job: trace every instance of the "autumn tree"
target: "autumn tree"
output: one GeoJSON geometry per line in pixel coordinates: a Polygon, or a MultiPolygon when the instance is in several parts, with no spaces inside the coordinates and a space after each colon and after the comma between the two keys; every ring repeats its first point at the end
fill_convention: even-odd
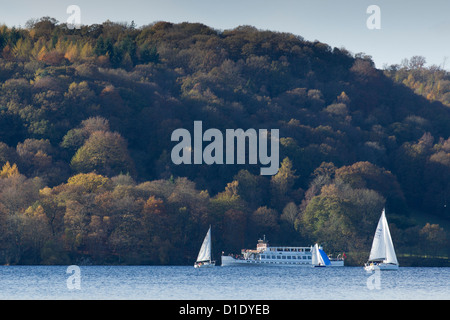
{"type": "Polygon", "coordinates": [[[19,173],[17,165],[15,163],[11,166],[9,162],[7,161],[3,166],[1,171],[0,172],[0,178],[8,178],[10,177],[19,175],[21,173],[19,173]]]}
{"type": "Polygon", "coordinates": [[[443,254],[441,253],[448,254],[448,249],[446,253],[442,248],[446,248],[448,241],[446,233],[445,234],[444,229],[437,224],[426,223],[425,225],[419,232],[420,239],[422,240],[420,245],[425,252],[429,252],[434,255],[443,254]]]}
{"type": "Polygon", "coordinates": [[[303,233],[308,234],[314,241],[327,244],[331,251],[348,250],[352,250],[359,251],[370,247],[370,241],[368,235],[373,233],[373,229],[378,220],[381,211],[384,205],[385,199],[376,192],[372,190],[364,189],[354,189],[345,184],[331,184],[323,187],[321,193],[310,201],[302,214],[300,219],[297,224],[298,231],[303,233]]]}
{"type": "Polygon", "coordinates": [[[98,117],[91,117],[85,120],[83,120],[79,126],[73,129],[69,130],[63,138],[61,145],[62,147],[67,149],[73,153],[81,147],[90,136],[93,133],[97,131],[110,131],[110,126],[108,120],[102,117],[96,116],[98,117]]]}
{"type": "Polygon", "coordinates": [[[269,180],[264,178],[259,175],[255,175],[251,173],[247,170],[241,170],[234,176],[234,180],[237,181],[237,192],[242,199],[247,202],[250,207],[255,209],[261,206],[269,204],[268,201],[270,189],[269,184],[269,180]]]}
{"type": "Polygon", "coordinates": [[[134,174],[134,164],[128,152],[127,144],[124,138],[118,133],[99,131],[95,131],[77,152],[72,159],[71,164],[72,168],[78,172],[87,172],[94,171],[111,176],[123,173],[127,173],[134,174]]]}
{"type": "Polygon", "coordinates": [[[286,203],[291,199],[290,194],[293,190],[294,185],[297,178],[299,177],[295,175],[295,170],[290,159],[286,157],[283,160],[277,173],[271,179],[271,202],[272,206],[281,210],[286,203]]]}
{"type": "Polygon", "coordinates": [[[273,209],[264,206],[257,209],[250,215],[249,220],[249,234],[252,238],[253,242],[255,238],[261,238],[265,235],[270,239],[276,240],[276,236],[279,230],[279,214],[273,209]]]}
{"type": "Polygon", "coordinates": [[[47,216],[44,211],[43,207],[39,205],[30,206],[24,213],[20,214],[21,224],[20,230],[23,243],[24,249],[30,251],[24,259],[23,263],[32,263],[37,264],[41,263],[41,251],[45,245],[51,238],[51,234],[47,216]]]}
{"type": "Polygon", "coordinates": [[[385,197],[387,201],[386,205],[390,207],[390,209],[399,212],[404,212],[406,208],[405,198],[401,188],[395,176],[389,171],[379,167],[369,162],[357,162],[350,166],[345,166],[336,170],[335,174],[335,178],[349,184],[353,188],[368,188],[376,191],[385,197]]]}

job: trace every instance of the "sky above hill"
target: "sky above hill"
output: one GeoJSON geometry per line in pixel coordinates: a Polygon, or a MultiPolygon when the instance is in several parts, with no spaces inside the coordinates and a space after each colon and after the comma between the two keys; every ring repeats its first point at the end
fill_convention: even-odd
{"type": "Polygon", "coordinates": [[[306,40],[312,41],[317,40],[339,48],[343,47],[353,53],[363,52],[372,57],[378,68],[382,68],[386,64],[400,64],[403,58],[409,58],[415,55],[421,55],[426,58],[428,66],[434,64],[450,70],[450,0],[430,0],[426,1],[408,0],[282,0],[275,1],[259,0],[137,0],[116,1],[96,0],[0,0],[0,22],[9,26],[24,27],[27,20],[47,16],[55,18],[61,22],[66,22],[70,15],[66,11],[67,7],[74,4],[79,6],[81,23],[86,25],[103,22],[107,20],[118,22],[129,22],[134,21],[137,26],[147,25],[156,21],[185,22],[199,22],[220,30],[232,29],[240,25],[251,25],[260,29],[292,33],[301,36],[306,40]],[[370,5],[377,5],[380,9],[380,29],[369,29],[365,23],[373,14],[365,12],[370,5]]]}

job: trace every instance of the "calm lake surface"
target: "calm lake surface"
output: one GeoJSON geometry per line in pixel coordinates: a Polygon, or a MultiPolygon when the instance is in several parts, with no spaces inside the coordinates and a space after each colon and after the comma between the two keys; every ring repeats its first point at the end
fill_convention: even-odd
{"type": "Polygon", "coordinates": [[[368,273],[361,267],[328,268],[259,266],[259,267],[218,267],[210,269],[195,269],[191,266],[80,266],[79,282],[71,281],[76,274],[71,272],[67,273],[68,266],[0,266],[0,299],[25,299],[42,300],[46,299],[63,300],[81,299],[126,300],[130,299],[171,300],[259,300],[338,299],[342,300],[357,299],[400,299],[404,300],[415,299],[450,299],[450,268],[401,268],[397,271],[388,271],[376,273],[368,273]],[[80,283],[80,289],[68,288],[75,283],[80,283]]]}

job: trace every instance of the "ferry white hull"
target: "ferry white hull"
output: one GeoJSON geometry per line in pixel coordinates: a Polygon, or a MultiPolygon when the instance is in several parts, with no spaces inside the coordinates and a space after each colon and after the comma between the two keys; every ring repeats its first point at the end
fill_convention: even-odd
{"type": "MultiPolygon", "coordinates": [[[[296,261],[292,260],[291,261],[285,260],[281,261],[266,259],[268,260],[246,259],[236,259],[231,256],[221,256],[221,262],[222,260],[221,266],[225,267],[228,266],[282,266],[305,267],[311,267],[312,265],[311,260],[300,261],[296,261]]],[[[336,261],[331,261],[331,265],[326,267],[344,267],[344,260],[338,260],[336,261]]]]}
{"type": "Polygon", "coordinates": [[[306,262],[308,261],[302,262],[286,262],[268,261],[252,259],[236,259],[230,256],[222,256],[222,261],[221,266],[225,267],[226,266],[262,266],[260,265],[267,266],[311,266],[311,262],[306,262]]]}
{"type": "Polygon", "coordinates": [[[339,260],[335,261],[331,261],[331,265],[325,266],[328,267],[344,267],[344,261],[342,260],[339,260]]]}

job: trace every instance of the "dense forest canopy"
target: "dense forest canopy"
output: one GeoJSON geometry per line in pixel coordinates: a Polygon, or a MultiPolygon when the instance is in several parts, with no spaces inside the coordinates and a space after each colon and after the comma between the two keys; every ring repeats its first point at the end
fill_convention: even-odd
{"type": "Polygon", "coordinates": [[[158,22],[138,28],[133,24],[109,22],[72,29],[49,17],[29,21],[24,29],[0,26],[0,249],[0,264],[56,264],[67,263],[192,264],[208,226],[213,225],[214,256],[255,245],[257,239],[265,235],[273,245],[310,245],[319,241],[329,253],[347,252],[349,264],[360,264],[367,258],[372,238],[381,210],[385,206],[401,264],[410,256],[449,257],[450,183],[450,74],[438,66],[426,67],[424,57],[415,57],[383,70],[376,69],[370,55],[352,53],[317,41],[311,42],[292,34],[259,30],[248,25],[221,32],[199,23],[158,22]],[[280,168],[275,176],[259,176],[259,165],[174,165],[170,157],[172,132],[178,128],[192,129],[195,120],[201,120],[205,128],[280,129],[280,168]]]}

